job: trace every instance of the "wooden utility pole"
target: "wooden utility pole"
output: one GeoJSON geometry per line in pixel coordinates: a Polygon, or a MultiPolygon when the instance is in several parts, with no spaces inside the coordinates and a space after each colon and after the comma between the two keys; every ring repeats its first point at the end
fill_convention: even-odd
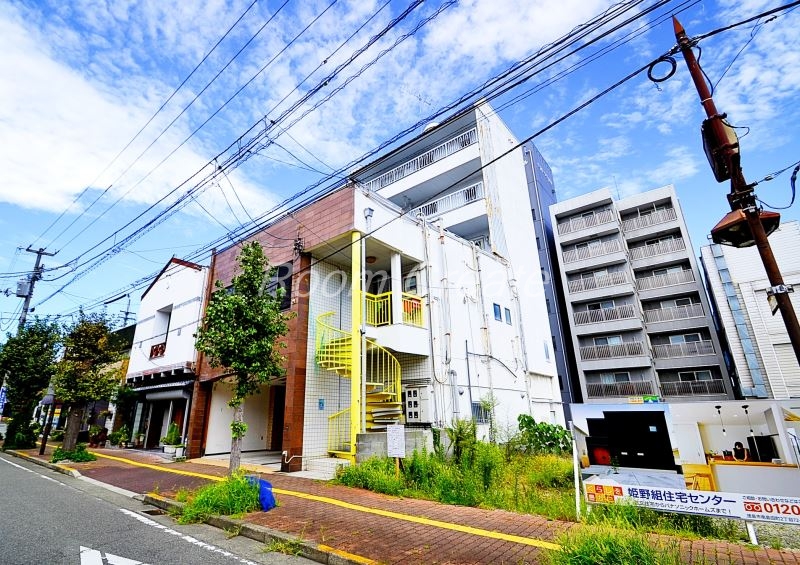
{"type": "Polygon", "coordinates": [[[714,241],[732,244],[737,247],[749,246],[754,244],[757,248],[771,286],[770,293],[774,297],[781,312],[788,335],[799,364],[800,362],[800,325],[789,296],[790,290],[785,284],[770,245],[763,221],[770,221],[773,232],[777,227],[779,214],[759,211],[754,193],[754,185],[747,183],[741,169],[738,139],[730,126],[724,121],[726,116],[718,112],[707,83],[692,49],[695,43],[689,38],[680,22],[673,16],[673,25],[678,45],[691,75],[707,117],[704,123],[704,141],[708,157],[718,183],[730,179],[731,189],[727,197],[732,211],[712,232],[714,241]],[[736,243],[736,238],[745,238],[736,243]]]}

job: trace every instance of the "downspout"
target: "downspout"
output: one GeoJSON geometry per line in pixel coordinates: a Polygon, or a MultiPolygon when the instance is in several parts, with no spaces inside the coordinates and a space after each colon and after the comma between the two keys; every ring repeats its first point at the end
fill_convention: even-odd
{"type": "Polygon", "coordinates": [[[451,401],[453,405],[453,413],[460,416],[460,404],[455,372],[450,369],[452,358],[452,343],[451,320],[449,304],[449,275],[445,251],[445,238],[444,229],[442,226],[441,219],[438,219],[436,227],[439,233],[438,237],[440,245],[440,264],[442,272],[442,276],[440,280],[442,291],[442,299],[443,351],[444,365],[442,375],[443,380],[447,379],[451,388],[451,401]]]}
{"type": "Polygon", "coordinates": [[[508,264],[506,264],[507,274],[510,270],[511,276],[508,280],[509,287],[514,300],[517,317],[517,326],[519,329],[520,345],[521,353],[523,360],[523,364],[525,388],[529,413],[532,417],[531,396],[529,377],[528,359],[524,327],[518,289],[516,285],[516,280],[513,275],[513,268],[508,264]]]}
{"type": "Polygon", "coordinates": [[[430,262],[430,254],[428,238],[428,228],[425,218],[420,214],[417,219],[420,221],[422,232],[423,244],[423,257],[425,265],[424,277],[426,289],[429,326],[429,345],[431,364],[433,379],[432,385],[434,389],[434,397],[433,401],[434,413],[434,421],[443,426],[444,422],[439,419],[438,395],[436,395],[435,385],[440,382],[436,374],[436,367],[435,350],[433,342],[434,328],[434,320],[432,303],[433,297],[431,293],[430,276],[431,271],[430,262]]]}
{"type": "MultiPolygon", "coordinates": [[[[473,259],[475,263],[475,267],[477,292],[483,323],[482,333],[484,350],[491,359],[492,353],[491,346],[491,342],[489,338],[489,320],[485,305],[486,303],[483,291],[482,278],[480,262],[480,254],[476,246],[472,246],[473,259]]],[[[486,363],[485,367],[489,385],[490,395],[494,398],[493,384],[491,368],[491,363],[486,363]]],[[[494,413],[494,406],[492,410],[494,413]]]]}

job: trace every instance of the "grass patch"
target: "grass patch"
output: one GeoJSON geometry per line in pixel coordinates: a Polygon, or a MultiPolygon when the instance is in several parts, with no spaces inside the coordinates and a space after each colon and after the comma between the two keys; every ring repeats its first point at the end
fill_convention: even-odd
{"type": "Polygon", "coordinates": [[[77,444],[74,450],[68,451],[58,447],[53,451],[50,462],[52,463],[56,463],[60,461],[67,460],[74,462],[86,462],[95,461],[97,457],[86,450],[86,444],[77,444]]]}
{"type": "Polygon", "coordinates": [[[236,516],[260,509],[259,498],[259,488],[257,484],[251,484],[243,474],[237,474],[218,482],[203,486],[193,493],[183,490],[179,491],[175,499],[186,503],[178,519],[178,523],[185,524],[202,522],[210,516],[217,515],[236,516]]]}
{"type": "Polygon", "coordinates": [[[647,508],[637,506],[633,504],[618,503],[614,504],[593,506],[592,511],[586,518],[586,523],[617,528],[640,530],[669,535],[679,535],[683,537],[695,538],[700,537],[724,538],[713,518],[707,516],[660,512],[647,508]]]}
{"type": "Polygon", "coordinates": [[[288,555],[299,556],[303,549],[301,541],[295,539],[289,540],[285,540],[274,538],[267,544],[266,544],[263,550],[265,552],[274,552],[288,555]]]}
{"type": "Polygon", "coordinates": [[[546,557],[550,565],[626,565],[630,564],[645,565],[678,565],[682,563],[679,549],[676,543],[658,546],[643,533],[615,529],[609,526],[601,526],[576,529],[559,537],[558,541],[562,546],[562,550],[549,552],[546,557]]]}

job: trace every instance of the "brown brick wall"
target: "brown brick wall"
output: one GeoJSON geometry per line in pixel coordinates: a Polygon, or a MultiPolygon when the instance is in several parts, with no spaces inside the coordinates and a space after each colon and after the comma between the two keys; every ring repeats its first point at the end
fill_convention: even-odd
{"type": "MultiPolygon", "coordinates": [[[[296,316],[288,322],[289,331],[285,337],[286,375],[286,394],[282,450],[288,451],[290,455],[302,455],[302,447],[309,305],[308,296],[310,285],[309,268],[313,258],[307,253],[296,253],[292,243],[297,238],[301,238],[305,249],[311,249],[353,230],[354,196],[352,186],[339,190],[285,218],[245,241],[260,241],[271,264],[275,266],[292,261],[293,265],[291,312],[296,316]]],[[[239,245],[234,245],[214,255],[209,274],[209,281],[212,286],[219,279],[227,286],[236,273],[239,245]]],[[[210,387],[210,382],[223,375],[223,370],[211,368],[207,357],[199,354],[196,372],[200,382],[210,387]]],[[[297,458],[284,470],[300,470],[301,459],[297,458]]]]}
{"type": "Polygon", "coordinates": [[[189,458],[194,458],[202,456],[204,452],[207,421],[207,413],[211,396],[212,383],[195,380],[188,423],[187,436],[186,456],[189,458]]]}

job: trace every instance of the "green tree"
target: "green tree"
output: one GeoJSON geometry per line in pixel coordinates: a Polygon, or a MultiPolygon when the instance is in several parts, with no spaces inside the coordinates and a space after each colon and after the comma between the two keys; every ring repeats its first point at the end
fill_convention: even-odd
{"type": "Polygon", "coordinates": [[[242,439],[247,433],[247,426],[244,422],[243,404],[246,398],[258,392],[260,384],[268,384],[285,373],[282,349],[286,345],[279,339],[288,332],[287,322],[289,316],[281,313],[280,305],[283,292],[281,288],[271,289],[270,278],[274,274],[259,242],[252,242],[244,245],[238,259],[240,273],[233,278],[231,288],[227,289],[220,280],[215,282],[216,289],[210,298],[202,324],[196,335],[196,349],[208,355],[212,367],[220,367],[234,376],[233,394],[229,406],[234,409],[233,420],[231,424],[231,450],[229,474],[233,475],[240,465],[242,439]]]}
{"type": "Polygon", "coordinates": [[[35,407],[45,394],[48,385],[55,372],[56,360],[61,338],[60,329],[57,324],[36,319],[19,330],[15,337],[8,334],[7,341],[0,351],[0,375],[6,375],[8,401],[10,405],[12,420],[7,429],[5,448],[30,448],[35,446],[36,436],[31,420],[35,407]]]}
{"type": "Polygon", "coordinates": [[[53,383],[56,396],[69,406],[63,445],[65,452],[74,450],[85,413],[87,403],[95,400],[108,399],[117,388],[120,378],[119,371],[108,370],[107,366],[117,360],[120,353],[117,339],[111,332],[107,321],[103,315],[81,313],[77,322],[65,328],[64,355],[58,365],[53,383]]]}

